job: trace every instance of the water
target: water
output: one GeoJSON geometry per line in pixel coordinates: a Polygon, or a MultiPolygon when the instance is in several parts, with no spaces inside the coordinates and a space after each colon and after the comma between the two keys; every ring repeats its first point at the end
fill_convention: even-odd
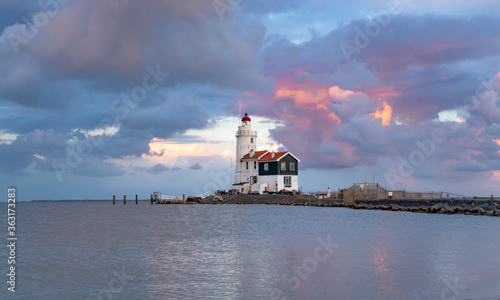
{"type": "MultiPolygon", "coordinates": [[[[500,218],[457,215],[438,215],[397,212],[352,210],[344,208],[299,207],[268,205],[156,205],[128,203],[113,206],[110,202],[56,202],[52,203],[18,203],[17,290],[13,298],[3,284],[0,298],[31,299],[492,299],[500,300],[500,218]]],[[[7,271],[4,247],[0,264],[2,270],[7,271]]]]}

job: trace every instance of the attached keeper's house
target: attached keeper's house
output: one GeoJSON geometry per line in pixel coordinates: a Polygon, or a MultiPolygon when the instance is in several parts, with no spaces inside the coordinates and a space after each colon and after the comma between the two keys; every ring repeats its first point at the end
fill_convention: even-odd
{"type": "Polygon", "coordinates": [[[236,133],[237,142],[235,182],[232,188],[243,194],[254,193],[262,194],[268,192],[272,193],[283,191],[298,192],[299,188],[298,181],[298,164],[300,160],[290,152],[275,152],[267,150],[261,151],[256,151],[256,144],[257,132],[251,130],[250,119],[246,113],[236,133]]]}

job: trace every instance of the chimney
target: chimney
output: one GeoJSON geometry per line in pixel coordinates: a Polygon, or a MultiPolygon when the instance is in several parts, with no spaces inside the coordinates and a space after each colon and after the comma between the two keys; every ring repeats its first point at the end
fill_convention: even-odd
{"type": "Polygon", "coordinates": [[[250,151],[250,155],[248,156],[253,157],[254,157],[255,153],[254,154],[254,149],[251,149],[250,151]]]}
{"type": "Polygon", "coordinates": [[[271,154],[271,158],[274,159],[275,158],[275,154],[274,150],[271,154]]]}

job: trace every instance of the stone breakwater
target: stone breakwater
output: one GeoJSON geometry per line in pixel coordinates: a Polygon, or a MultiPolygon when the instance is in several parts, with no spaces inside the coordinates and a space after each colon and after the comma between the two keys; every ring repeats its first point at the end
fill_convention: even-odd
{"type": "Polygon", "coordinates": [[[382,201],[374,200],[365,200],[363,201],[356,201],[354,204],[345,206],[354,209],[374,209],[394,211],[402,211],[420,213],[449,214],[481,215],[492,216],[500,216],[500,201],[467,200],[434,200],[430,201],[414,200],[386,200],[382,201]]]}
{"type": "MultiPolygon", "coordinates": [[[[267,204],[297,206],[336,207],[343,207],[353,209],[380,210],[393,211],[401,211],[419,213],[448,214],[482,215],[489,216],[500,216],[500,201],[494,200],[448,200],[444,199],[428,200],[413,200],[409,199],[391,200],[358,200],[353,204],[347,204],[340,200],[310,198],[299,195],[236,195],[226,196],[212,196],[204,199],[188,197],[187,204],[267,204]]],[[[181,204],[177,201],[176,204],[181,204]]]]}
{"type": "Polygon", "coordinates": [[[500,201],[449,200],[434,200],[430,201],[418,200],[358,200],[353,204],[346,204],[341,201],[330,203],[317,204],[316,201],[306,202],[301,202],[279,203],[285,205],[315,206],[326,207],[344,207],[354,209],[379,210],[394,211],[401,211],[419,213],[446,214],[482,215],[491,216],[500,216],[500,201]]]}

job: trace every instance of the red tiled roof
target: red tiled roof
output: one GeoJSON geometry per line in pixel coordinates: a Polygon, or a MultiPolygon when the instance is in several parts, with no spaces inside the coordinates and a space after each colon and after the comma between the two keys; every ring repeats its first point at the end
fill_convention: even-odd
{"type": "Polygon", "coordinates": [[[254,153],[254,157],[250,157],[250,153],[248,153],[240,159],[253,159],[258,158],[268,152],[268,150],[263,150],[265,151],[255,151],[254,153]]]}
{"type": "Polygon", "coordinates": [[[276,157],[272,158],[272,152],[268,152],[268,153],[258,160],[261,161],[273,161],[278,160],[289,152],[275,152],[275,156],[276,157]]]}

